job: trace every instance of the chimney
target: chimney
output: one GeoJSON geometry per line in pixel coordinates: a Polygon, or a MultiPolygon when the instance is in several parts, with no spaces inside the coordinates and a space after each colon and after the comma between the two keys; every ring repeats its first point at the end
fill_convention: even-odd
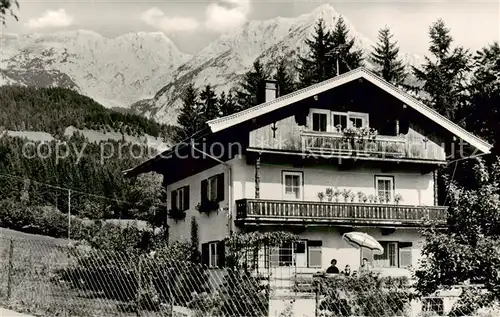
{"type": "Polygon", "coordinates": [[[268,102],[275,99],[279,97],[279,89],[277,81],[273,80],[266,80],[265,83],[265,97],[264,102],[268,102]]]}

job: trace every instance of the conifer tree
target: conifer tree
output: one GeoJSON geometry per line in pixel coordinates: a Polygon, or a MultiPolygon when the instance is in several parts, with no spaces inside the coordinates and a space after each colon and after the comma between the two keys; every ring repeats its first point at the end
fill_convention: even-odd
{"type": "Polygon", "coordinates": [[[341,74],[359,67],[362,66],[363,58],[363,53],[361,49],[357,50],[354,48],[355,38],[350,38],[348,29],[342,16],[340,16],[335,24],[334,29],[331,34],[331,47],[332,49],[329,53],[331,63],[335,74],[337,73],[337,57],[338,61],[339,69],[338,73],[341,74]]]}
{"type": "Polygon", "coordinates": [[[374,48],[374,50],[370,56],[373,63],[374,63],[378,66],[377,73],[387,81],[396,84],[400,83],[406,78],[405,68],[402,62],[398,57],[399,49],[396,41],[392,41],[393,35],[388,27],[379,30],[378,38],[378,42],[374,48]]]}
{"type": "Polygon", "coordinates": [[[204,125],[208,121],[217,118],[219,115],[219,106],[216,93],[210,85],[206,85],[204,89],[201,92],[199,97],[200,101],[200,105],[201,119],[204,125]]]}
{"type": "Polygon", "coordinates": [[[305,43],[309,50],[308,56],[300,57],[299,77],[300,87],[303,88],[330,78],[333,72],[331,62],[331,58],[326,55],[333,49],[331,34],[327,29],[323,19],[319,19],[315,27],[315,33],[311,39],[306,39],[305,43]]]}
{"type": "Polygon", "coordinates": [[[182,98],[183,105],[177,120],[180,127],[177,130],[173,139],[177,142],[179,142],[191,136],[198,131],[201,126],[200,114],[198,109],[199,105],[198,93],[192,84],[188,86],[183,95],[182,98]]]}
{"type": "Polygon", "coordinates": [[[500,46],[497,41],[478,51],[474,57],[474,71],[468,91],[470,95],[470,101],[466,110],[466,128],[471,131],[484,138],[495,145],[494,152],[499,154],[498,140],[500,140],[500,46]]]}
{"type": "Polygon", "coordinates": [[[256,60],[253,65],[253,68],[245,74],[243,79],[240,83],[236,90],[236,94],[237,112],[251,107],[261,103],[262,89],[263,89],[264,81],[269,78],[269,71],[266,70],[263,65],[259,60],[256,60]]]}
{"type": "Polygon", "coordinates": [[[429,33],[431,40],[429,50],[433,57],[425,57],[426,61],[420,69],[413,67],[413,72],[417,79],[424,83],[422,88],[429,96],[427,103],[439,112],[457,123],[462,123],[460,118],[456,116],[458,111],[462,108],[467,97],[465,93],[466,75],[470,68],[470,53],[462,47],[457,47],[452,49],[451,45],[453,41],[449,30],[446,26],[443,20],[439,19],[429,27],[429,33]]]}
{"type": "Polygon", "coordinates": [[[286,59],[281,59],[278,64],[274,78],[277,82],[279,89],[279,95],[281,96],[286,95],[294,91],[295,91],[296,84],[294,78],[286,64],[286,59]]]}
{"type": "Polygon", "coordinates": [[[228,93],[222,92],[219,97],[218,99],[220,116],[226,116],[231,114],[235,112],[237,108],[237,107],[233,93],[231,91],[228,93]]]}

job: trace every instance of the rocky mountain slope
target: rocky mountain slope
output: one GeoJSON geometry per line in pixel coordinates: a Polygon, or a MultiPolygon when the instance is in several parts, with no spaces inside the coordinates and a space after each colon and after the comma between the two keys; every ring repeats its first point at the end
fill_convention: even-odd
{"type": "MultiPolygon", "coordinates": [[[[292,18],[278,18],[262,21],[249,21],[241,27],[221,36],[209,45],[193,56],[180,52],[163,33],[132,33],[109,39],[93,32],[81,30],[55,33],[50,35],[15,35],[3,34],[0,38],[0,84],[16,84],[41,87],[56,86],[72,88],[94,99],[107,107],[131,107],[135,111],[164,123],[174,124],[181,104],[180,96],[185,87],[192,82],[198,87],[208,84],[215,86],[217,92],[226,91],[235,86],[245,72],[250,69],[255,59],[259,58],[272,70],[279,58],[286,57],[293,63],[299,54],[306,54],[305,39],[313,35],[315,24],[321,17],[331,29],[339,15],[332,6],[327,4],[319,7],[311,13],[292,18]]],[[[351,35],[356,38],[356,45],[368,54],[375,43],[356,31],[355,27],[344,17],[351,35]]],[[[408,65],[420,65],[420,57],[403,53],[402,57],[408,65]]]]}
{"type": "MultiPolygon", "coordinates": [[[[305,39],[310,38],[314,31],[315,25],[319,18],[323,18],[328,28],[332,29],[339,15],[332,6],[327,4],[319,7],[311,13],[294,18],[279,18],[263,21],[252,21],[248,22],[240,28],[222,36],[197,54],[174,73],[172,81],[161,89],[153,99],[142,101],[133,106],[139,111],[162,122],[176,123],[170,120],[176,117],[181,104],[180,95],[186,86],[192,82],[198,87],[209,83],[214,86],[218,92],[226,91],[235,86],[245,72],[251,68],[254,61],[258,58],[265,63],[268,68],[274,69],[278,59],[285,57],[292,63],[296,60],[297,56],[306,54],[305,39]]],[[[350,35],[356,37],[355,45],[363,50],[367,56],[375,43],[358,32],[352,24],[344,17],[346,23],[350,31],[350,35]]],[[[417,65],[421,62],[418,56],[411,54],[402,54],[402,58],[409,65],[417,65]]],[[[371,67],[370,62],[366,60],[367,67],[371,67]]]]}
{"type": "Polygon", "coordinates": [[[20,84],[25,86],[73,88],[108,107],[127,107],[135,101],[153,96],[169,79],[175,69],[192,57],[188,54],[180,52],[172,41],[161,32],[145,33],[144,32],[127,34],[111,39],[90,31],[78,30],[46,34],[15,35],[3,33],[0,39],[0,84],[20,84]]]}

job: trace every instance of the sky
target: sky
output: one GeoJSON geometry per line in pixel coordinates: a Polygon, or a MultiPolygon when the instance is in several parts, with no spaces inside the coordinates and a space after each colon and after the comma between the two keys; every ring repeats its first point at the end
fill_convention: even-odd
{"type": "Polygon", "coordinates": [[[63,0],[20,0],[20,9],[16,11],[19,21],[9,18],[4,32],[15,33],[41,33],[62,30],[84,29],[94,31],[108,37],[114,37],[125,33],[143,31],[161,31],[171,38],[181,51],[194,54],[222,34],[235,28],[249,20],[263,20],[279,17],[293,17],[310,12],[324,3],[329,3],[341,14],[352,23],[358,32],[375,41],[379,29],[387,25],[393,31],[402,51],[426,56],[429,41],[428,26],[441,17],[450,29],[457,45],[462,45],[474,51],[494,41],[500,41],[500,0],[443,0],[439,1],[417,0],[382,1],[378,0],[353,1],[275,0],[154,0],[63,0]]]}

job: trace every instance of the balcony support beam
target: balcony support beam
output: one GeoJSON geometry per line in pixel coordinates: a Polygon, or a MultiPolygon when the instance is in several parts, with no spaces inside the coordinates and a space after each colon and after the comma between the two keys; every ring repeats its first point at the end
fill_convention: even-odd
{"type": "Polygon", "coordinates": [[[260,198],[260,169],[261,157],[261,153],[259,152],[256,157],[255,160],[255,198],[258,199],[260,198]]]}

